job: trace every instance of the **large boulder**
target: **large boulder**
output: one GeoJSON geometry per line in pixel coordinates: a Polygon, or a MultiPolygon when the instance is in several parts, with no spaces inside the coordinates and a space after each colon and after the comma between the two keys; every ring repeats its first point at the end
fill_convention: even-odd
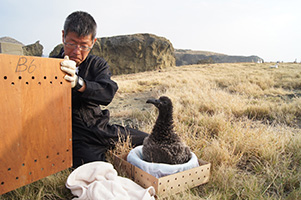
{"type": "MultiPolygon", "coordinates": [[[[154,70],[171,66],[175,66],[175,62],[174,49],[170,41],[163,37],[159,37],[155,35],[151,34],[135,34],[131,35],[128,35],[109,37],[98,38],[90,54],[96,55],[103,58],[107,61],[110,66],[111,71],[113,75],[122,74],[135,73],[140,72],[154,70]]],[[[50,57],[58,54],[63,44],[60,44],[54,48],[54,50],[50,53],[50,57]]]]}
{"type": "Polygon", "coordinates": [[[163,68],[170,66],[175,66],[174,49],[170,41],[163,37],[159,37],[151,34],[136,34],[132,35],[128,35],[111,37],[107,37],[98,39],[98,43],[99,47],[92,50],[92,54],[98,55],[106,59],[110,66],[113,74],[124,74],[133,73],[152,70],[163,68]]]}
{"type": "Polygon", "coordinates": [[[38,40],[37,42],[36,42],[33,44],[28,45],[24,46],[23,47],[23,54],[26,56],[42,56],[43,52],[43,47],[38,40]]]}

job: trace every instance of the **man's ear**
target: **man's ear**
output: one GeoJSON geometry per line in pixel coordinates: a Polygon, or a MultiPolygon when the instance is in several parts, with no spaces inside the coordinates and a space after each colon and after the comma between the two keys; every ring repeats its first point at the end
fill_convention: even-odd
{"type": "Polygon", "coordinates": [[[62,30],[62,40],[63,44],[64,42],[65,35],[64,30],[62,30]]]}

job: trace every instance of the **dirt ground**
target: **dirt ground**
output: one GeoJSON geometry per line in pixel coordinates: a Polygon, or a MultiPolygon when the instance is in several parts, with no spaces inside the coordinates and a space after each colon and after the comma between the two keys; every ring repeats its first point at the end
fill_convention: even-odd
{"type": "Polygon", "coordinates": [[[151,110],[151,109],[153,105],[145,103],[150,98],[155,98],[157,97],[154,92],[150,91],[147,92],[135,93],[131,93],[123,94],[117,93],[114,98],[112,102],[108,106],[103,108],[109,110],[111,115],[110,122],[111,124],[115,124],[126,125],[136,128],[137,128],[137,120],[134,119],[129,117],[130,113],[134,111],[144,111],[151,110]]]}

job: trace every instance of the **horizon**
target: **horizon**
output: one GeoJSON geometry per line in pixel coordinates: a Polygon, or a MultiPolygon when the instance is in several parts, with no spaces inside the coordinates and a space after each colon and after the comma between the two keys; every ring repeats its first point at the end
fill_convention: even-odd
{"type": "Polygon", "coordinates": [[[188,49],[196,51],[206,51],[235,56],[257,56],[268,62],[275,62],[279,61],[288,62],[301,61],[301,27],[299,26],[301,2],[296,0],[283,1],[279,0],[274,1],[246,0],[242,2],[237,0],[211,0],[188,0],[184,3],[177,0],[173,1],[169,0],[163,1],[155,0],[151,2],[135,0],[103,2],[95,0],[87,0],[85,4],[78,0],[57,1],[59,0],[47,1],[29,0],[22,4],[16,0],[1,0],[1,16],[0,23],[2,27],[0,31],[0,37],[10,37],[26,45],[32,44],[39,40],[43,48],[43,55],[48,56],[55,46],[61,43],[63,25],[67,16],[78,9],[92,14],[98,26],[96,38],[143,33],[153,34],[160,37],[164,37],[170,41],[175,49],[188,49]]]}

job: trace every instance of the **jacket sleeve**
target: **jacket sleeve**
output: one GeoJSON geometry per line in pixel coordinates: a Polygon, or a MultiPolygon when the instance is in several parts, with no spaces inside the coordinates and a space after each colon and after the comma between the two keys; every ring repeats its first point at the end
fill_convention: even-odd
{"type": "Polygon", "coordinates": [[[85,80],[86,85],[86,89],[83,93],[78,92],[83,102],[84,101],[91,102],[102,105],[107,105],[112,101],[114,96],[118,89],[118,87],[117,83],[112,80],[111,79],[111,73],[110,73],[108,64],[102,59],[94,59],[94,60],[88,63],[85,70],[81,73],[80,71],[79,75],[85,80]]]}

